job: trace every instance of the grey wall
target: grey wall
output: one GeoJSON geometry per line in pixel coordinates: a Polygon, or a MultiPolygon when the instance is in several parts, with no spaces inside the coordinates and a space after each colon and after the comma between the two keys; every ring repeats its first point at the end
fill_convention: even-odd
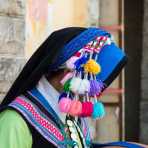
{"type": "Polygon", "coordinates": [[[24,6],[25,1],[21,0],[0,0],[0,101],[1,101],[6,91],[7,91],[11,84],[14,80],[24,64],[24,52],[25,34],[25,14],[24,16],[25,8],[25,4],[24,6]]]}
{"type": "Polygon", "coordinates": [[[140,112],[141,92],[141,70],[142,50],[143,36],[142,32],[143,28],[143,0],[124,0],[125,2],[125,50],[129,60],[127,65],[125,69],[125,138],[126,140],[135,141],[139,141],[140,127],[140,112]]]}
{"type": "Polygon", "coordinates": [[[141,106],[141,117],[140,134],[140,141],[148,144],[148,0],[144,0],[144,12],[143,29],[143,46],[142,59],[141,76],[141,90],[142,94],[140,95],[142,95],[141,106]]]}

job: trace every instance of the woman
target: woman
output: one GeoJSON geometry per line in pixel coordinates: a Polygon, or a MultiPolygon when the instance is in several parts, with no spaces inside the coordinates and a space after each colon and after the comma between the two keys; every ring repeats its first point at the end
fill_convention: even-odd
{"type": "Polygon", "coordinates": [[[92,148],[115,146],[138,148],[143,147],[143,146],[133,144],[124,142],[117,142],[105,144],[96,144],[92,142],[90,135],[86,117],[91,117],[94,119],[102,118],[105,114],[105,110],[103,104],[97,99],[105,88],[115,79],[127,61],[125,54],[115,45],[109,33],[99,28],[84,28],[72,27],[59,30],[52,33],[33,55],[27,63],[5,97],[1,105],[0,122],[0,148],[38,148],[42,147],[46,148],[59,147],[73,147],[75,148],[94,147],[92,148]]]}

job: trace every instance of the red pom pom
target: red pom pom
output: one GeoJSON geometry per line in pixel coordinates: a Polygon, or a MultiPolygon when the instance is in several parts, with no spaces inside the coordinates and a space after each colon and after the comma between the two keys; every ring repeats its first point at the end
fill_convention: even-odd
{"type": "Polygon", "coordinates": [[[81,117],[90,117],[92,115],[93,111],[93,106],[92,102],[90,102],[86,101],[88,102],[83,102],[82,105],[82,110],[81,117]]]}
{"type": "Polygon", "coordinates": [[[80,57],[82,55],[80,54],[82,53],[79,52],[75,53],[76,58],[77,57],[80,57]]]}

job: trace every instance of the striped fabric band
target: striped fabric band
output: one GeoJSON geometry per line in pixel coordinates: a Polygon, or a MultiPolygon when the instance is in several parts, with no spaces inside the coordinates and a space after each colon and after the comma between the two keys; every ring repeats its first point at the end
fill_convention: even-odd
{"type": "MultiPolygon", "coordinates": [[[[60,146],[58,145],[64,144],[64,137],[60,131],[56,126],[46,115],[42,113],[38,107],[27,99],[27,98],[23,96],[18,96],[13,102],[9,104],[9,106],[14,108],[20,112],[34,128],[48,141],[55,145],[56,146],[60,146]]],[[[63,147],[62,145],[61,147],[63,147]]]]}
{"type": "Polygon", "coordinates": [[[90,137],[90,132],[87,121],[85,120],[87,119],[81,118],[81,125],[85,139],[86,139],[86,143],[90,144],[92,140],[91,135],[90,137]]]}

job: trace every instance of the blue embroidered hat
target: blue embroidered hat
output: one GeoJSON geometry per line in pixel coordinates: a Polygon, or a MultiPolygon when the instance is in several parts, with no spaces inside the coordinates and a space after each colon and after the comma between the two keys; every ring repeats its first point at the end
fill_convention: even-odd
{"type": "Polygon", "coordinates": [[[95,119],[104,117],[105,113],[104,105],[98,100],[97,96],[101,95],[104,89],[108,87],[110,83],[114,80],[121,70],[125,64],[127,60],[127,58],[123,51],[118,47],[115,44],[110,34],[100,28],[89,28],[73,39],[67,44],[63,47],[60,53],[55,62],[52,66],[52,69],[59,69],[59,67],[64,68],[63,63],[65,63],[65,67],[71,70],[73,74],[68,74],[63,78],[62,83],[64,87],[64,91],[67,93],[67,97],[60,97],[59,104],[59,109],[63,112],[75,117],[75,116],[86,117],[90,116],[95,119]],[[72,99],[70,96],[71,93],[75,95],[72,99]]]}
{"type": "Polygon", "coordinates": [[[60,53],[59,54],[59,55],[55,61],[55,63],[51,65],[52,66],[48,68],[55,69],[59,69],[57,68],[65,62],[78,51],[82,48],[88,43],[93,40],[98,36],[109,36],[111,35],[107,32],[99,28],[89,28],[87,29],[74,38],[62,48],[60,53]]]}
{"type": "Polygon", "coordinates": [[[109,45],[105,45],[102,49],[99,55],[98,54],[98,58],[97,62],[101,65],[101,69],[102,69],[100,73],[97,75],[97,79],[100,80],[101,80],[107,85],[108,85],[114,80],[121,70],[126,63],[127,62],[127,58],[125,54],[120,48],[116,46],[114,42],[109,45]]]}
{"type": "MultiPolygon", "coordinates": [[[[97,62],[100,64],[102,70],[101,71],[96,77],[97,79],[102,81],[105,82],[106,86],[107,86],[114,80],[126,63],[127,61],[127,57],[123,51],[118,47],[117,46],[113,40],[111,43],[112,44],[107,44],[103,46],[98,56],[97,62]]],[[[111,34],[104,30],[100,28],[88,28],[88,29],[84,31],[74,38],[67,44],[63,47],[61,51],[57,57],[57,59],[54,64],[51,65],[51,69],[57,69],[64,63],[72,56],[81,49],[87,44],[92,41],[97,37],[104,36],[111,38],[111,34]]]]}

